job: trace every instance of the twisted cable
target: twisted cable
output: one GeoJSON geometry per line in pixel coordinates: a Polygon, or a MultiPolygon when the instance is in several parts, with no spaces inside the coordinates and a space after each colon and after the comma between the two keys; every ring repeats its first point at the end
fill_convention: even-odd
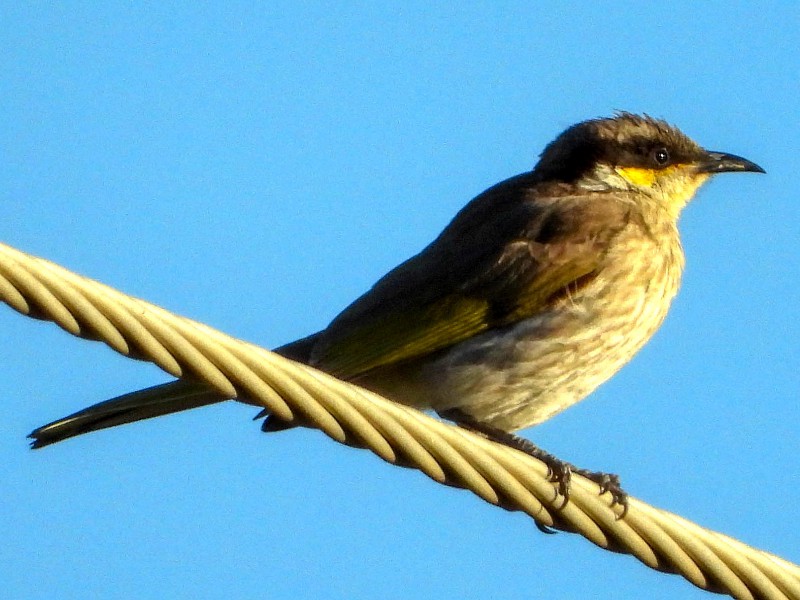
{"type": "Polygon", "coordinates": [[[579,534],[600,548],[632,555],[652,569],[680,575],[699,588],[741,599],[800,599],[800,567],[631,497],[627,515],[620,520],[608,494],[600,495],[598,485],[578,475],[573,475],[569,502],[565,503],[548,478],[547,466],[532,457],[378,396],[371,392],[265,350],[71,272],[55,264],[0,244],[0,299],[21,314],[53,322],[75,336],[100,341],[127,357],[153,362],[171,375],[202,380],[226,398],[244,398],[260,404],[281,420],[314,426],[339,443],[368,449],[390,464],[418,469],[436,482],[469,490],[490,504],[530,515],[539,525],[579,534]]]}

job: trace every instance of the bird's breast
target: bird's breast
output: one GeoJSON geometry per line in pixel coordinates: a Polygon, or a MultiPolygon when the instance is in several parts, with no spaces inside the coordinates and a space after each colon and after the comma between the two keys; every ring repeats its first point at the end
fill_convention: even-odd
{"type": "Polygon", "coordinates": [[[621,235],[610,248],[594,277],[575,290],[566,289],[547,310],[506,327],[489,331],[454,346],[437,359],[421,368],[417,380],[422,384],[408,387],[412,395],[408,402],[440,410],[457,407],[478,420],[509,431],[521,429],[543,421],[585,397],[622,367],[651,337],[661,324],[679,287],[684,259],[676,232],[666,236],[621,235]]]}

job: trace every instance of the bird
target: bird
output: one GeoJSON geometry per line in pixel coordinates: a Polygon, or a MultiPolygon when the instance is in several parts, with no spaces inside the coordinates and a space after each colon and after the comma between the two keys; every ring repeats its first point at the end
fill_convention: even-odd
{"type": "MultiPolygon", "coordinates": [[[[709,177],[726,172],[766,173],[759,165],[737,155],[705,150],[673,125],[647,115],[618,112],[609,117],[589,119],[570,126],[545,147],[533,169],[500,182],[472,199],[427,247],[386,274],[319,332],[275,349],[277,353],[365,387],[399,403],[434,412],[460,426],[543,459],[566,500],[572,471],[593,479],[627,510],[627,497],[616,475],[580,469],[545,452],[515,432],[539,424],[583,399],[625,365],[659,329],[680,286],[685,259],[677,224],[683,209],[709,177]]],[[[32,448],[40,448],[88,432],[227,400],[204,383],[186,378],[129,393],[95,405],[38,428],[30,434],[32,448]]],[[[281,421],[262,410],[264,432],[287,429],[303,423],[281,421]]]]}

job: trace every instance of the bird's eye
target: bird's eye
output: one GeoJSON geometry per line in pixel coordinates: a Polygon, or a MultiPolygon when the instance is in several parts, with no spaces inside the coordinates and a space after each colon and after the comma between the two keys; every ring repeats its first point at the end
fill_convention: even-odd
{"type": "Polygon", "coordinates": [[[668,150],[664,147],[656,147],[652,152],[652,157],[654,161],[657,165],[662,166],[666,165],[670,161],[670,156],[668,150]]]}

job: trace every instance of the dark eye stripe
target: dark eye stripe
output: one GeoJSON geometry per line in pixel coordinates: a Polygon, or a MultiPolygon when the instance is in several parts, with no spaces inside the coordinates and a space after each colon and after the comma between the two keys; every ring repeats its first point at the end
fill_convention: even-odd
{"type": "Polygon", "coordinates": [[[608,159],[614,164],[627,167],[652,168],[662,168],[674,162],[674,155],[666,146],[660,145],[654,147],[652,143],[647,145],[638,143],[625,144],[607,153],[608,159]]]}
{"type": "Polygon", "coordinates": [[[652,156],[655,163],[660,166],[665,166],[669,163],[670,159],[670,155],[668,150],[664,147],[658,147],[652,151],[652,156]]]}

